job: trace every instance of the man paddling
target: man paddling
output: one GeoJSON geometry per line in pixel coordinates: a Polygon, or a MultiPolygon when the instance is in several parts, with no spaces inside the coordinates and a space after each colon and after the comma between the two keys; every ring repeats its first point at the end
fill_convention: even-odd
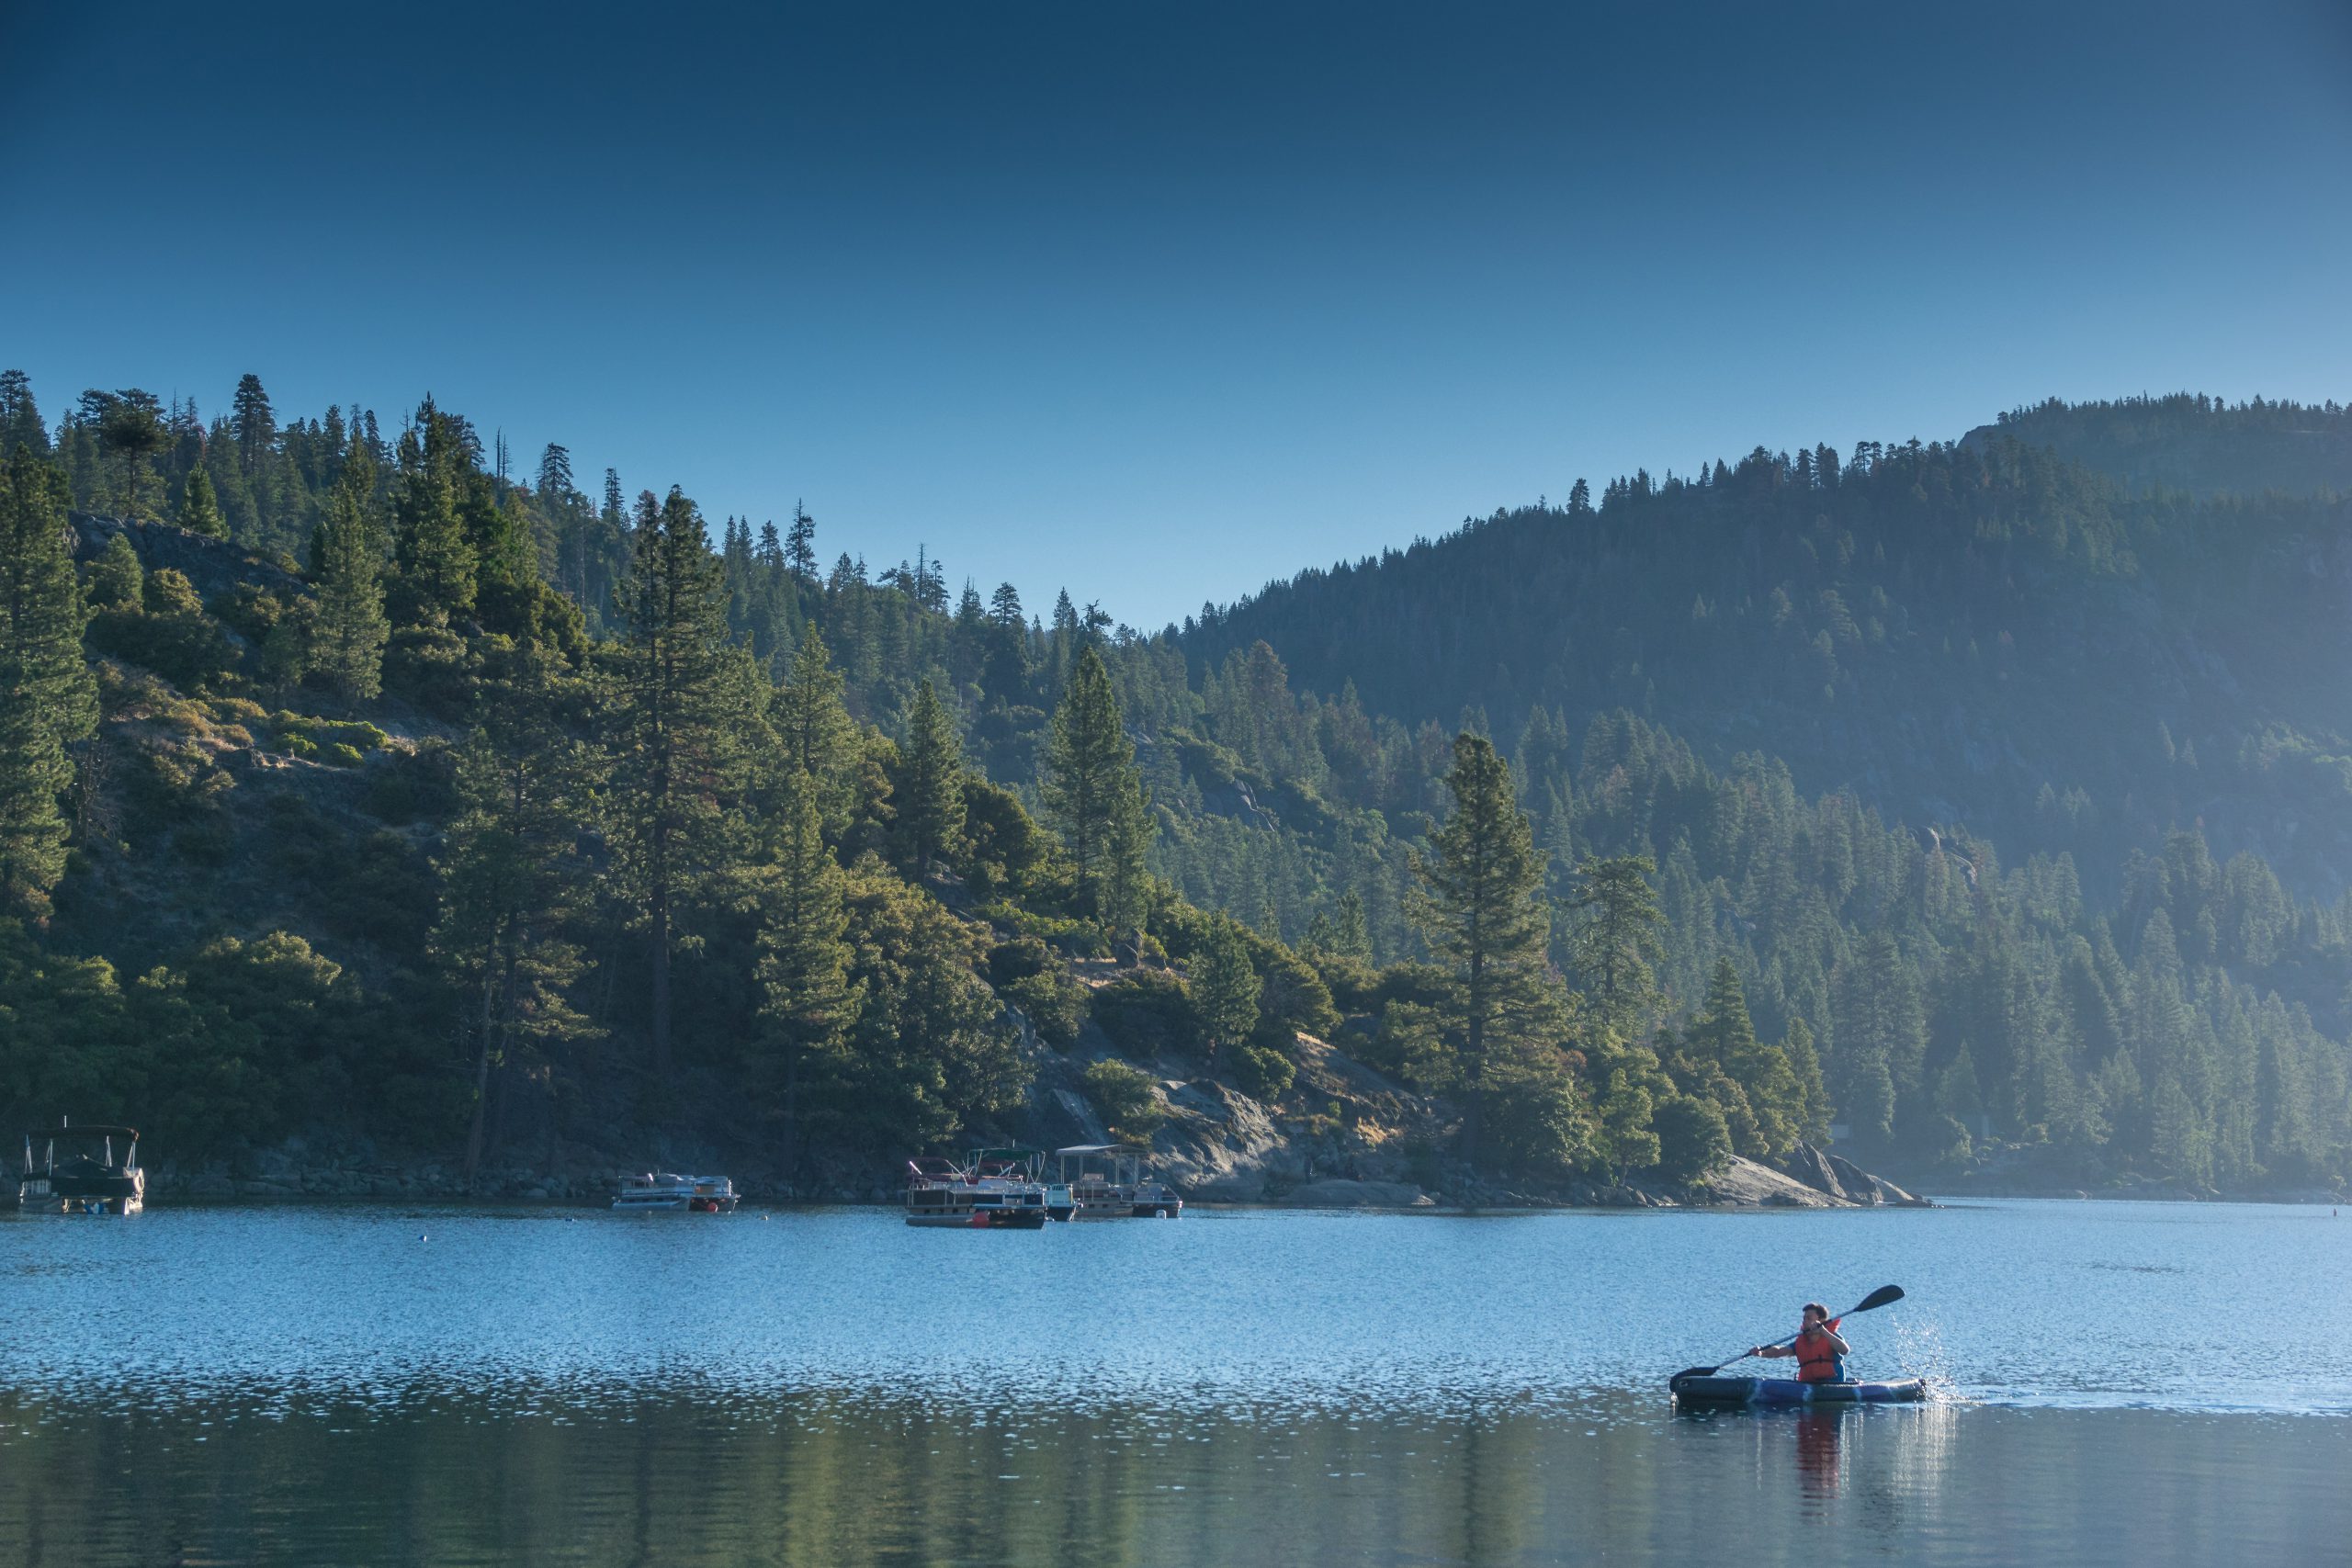
{"type": "Polygon", "coordinates": [[[1814,1383],[1845,1382],[1844,1359],[1851,1350],[1838,1331],[1840,1320],[1831,1319],[1825,1305],[1811,1302],[1803,1307],[1803,1326],[1792,1343],[1753,1347],[1747,1354],[1765,1358],[1797,1357],[1799,1381],[1814,1383]]]}

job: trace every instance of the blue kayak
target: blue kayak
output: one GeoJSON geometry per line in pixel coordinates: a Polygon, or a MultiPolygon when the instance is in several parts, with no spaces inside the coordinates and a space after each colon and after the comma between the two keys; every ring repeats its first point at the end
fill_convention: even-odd
{"type": "Polygon", "coordinates": [[[1916,1378],[1874,1382],[1806,1382],[1792,1379],[1732,1376],[1680,1376],[1670,1382],[1670,1393],[1679,1404],[1712,1405],[1799,1405],[1918,1402],[1926,1396],[1925,1382],[1916,1378]]]}

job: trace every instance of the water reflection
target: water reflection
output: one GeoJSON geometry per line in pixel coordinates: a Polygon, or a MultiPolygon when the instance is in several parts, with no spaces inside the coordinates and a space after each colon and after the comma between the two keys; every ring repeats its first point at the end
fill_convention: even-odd
{"type": "Polygon", "coordinates": [[[0,1562],[428,1563],[1307,1562],[1512,1564],[1581,1560],[1943,1563],[2341,1555],[2340,1476],[2352,1462],[2352,1420],[2213,1414],[2228,1407],[2344,1412],[2352,1398],[2352,1237],[2267,1210],[2183,1222],[2079,1205],[1838,1216],[1573,1216],[1476,1221],[1259,1213],[1014,1237],[910,1231],[875,1213],[809,1213],[680,1225],[525,1213],[379,1210],[152,1212],[126,1224],[0,1224],[0,1562]],[[1984,1403],[1672,1417],[1657,1380],[1665,1369],[1753,1338],[1757,1303],[1805,1299],[1866,1269],[1913,1292],[1855,1337],[1862,1371],[1934,1373],[1984,1403]],[[2040,1306],[2061,1288],[2082,1332],[2052,1333],[2040,1306]],[[2211,1323],[2233,1325],[2233,1357],[2212,1358],[2211,1323]]]}
{"type": "Polygon", "coordinates": [[[517,1414],[441,1398],[287,1414],[259,1404],[141,1412],[0,1397],[0,1559],[27,1564],[162,1562],[436,1564],[981,1562],[1516,1564],[1579,1560],[1781,1562],[2183,1560],[2183,1541],[2226,1546],[2252,1561],[2340,1550],[2336,1478],[2352,1456],[2352,1423],[2139,1412],[1876,1409],[1675,1418],[1630,1398],[1598,1424],[1511,1408],[1418,1420],[1261,1409],[1245,1416],[820,1397],[707,1404],[651,1396],[582,1413],[517,1414]]]}

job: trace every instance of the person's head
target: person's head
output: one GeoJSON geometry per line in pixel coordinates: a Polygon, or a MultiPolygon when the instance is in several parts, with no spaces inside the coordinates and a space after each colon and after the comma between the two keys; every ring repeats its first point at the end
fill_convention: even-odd
{"type": "Polygon", "coordinates": [[[1818,1303],[1807,1303],[1803,1309],[1803,1321],[1808,1325],[1815,1325],[1826,1322],[1828,1314],[1826,1306],[1818,1303]]]}

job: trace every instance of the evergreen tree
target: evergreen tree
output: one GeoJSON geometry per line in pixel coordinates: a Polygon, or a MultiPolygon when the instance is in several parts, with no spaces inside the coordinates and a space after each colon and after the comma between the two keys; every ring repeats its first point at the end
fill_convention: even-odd
{"type": "Polygon", "coordinates": [[[730,825],[722,802],[736,786],[742,746],[754,716],[741,656],[728,646],[723,581],[694,502],[674,487],[651,517],[640,523],[634,538],[630,568],[616,607],[623,636],[615,655],[610,706],[612,832],[628,894],[650,932],[651,1069],[664,1082],[673,1067],[671,978],[677,916],[723,859],[730,825]]]}
{"type": "Polygon", "coordinates": [[[225,539],[228,536],[227,523],[220,509],[213,486],[206,468],[199,463],[190,468],[184,484],[183,496],[178,514],[178,526],[206,537],[225,539]]]}
{"type": "Polygon", "coordinates": [[[810,1058],[838,1051],[861,1003],[863,991],[848,978],[853,952],[844,938],[849,921],[843,900],[843,877],[825,842],[814,781],[797,772],[787,780],[776,863],[766,874],[761,888],[758,977],[763,998],[761,1014],[767,1050],[763,1075],[772,1084],[786,1138],[784,1166],[790,1173],[796,1165],[802,1129],[801,1090],[804,1073],[810,1058]]]}
{"type": "Polygon", "coordinates": [[[38,457],[47,457],[51,451],[51,438],[38,409],[27,374],[20,369],[0,370],[0,461],[20,446],[28,447],[38,457]]]}
{"type": "Polygon", "coordinates": [[[148,509],[148,496],[155,491],[153,466],[154,458],[172,446],[172,436],[164,423],[155,396],[134,388],[110,394],[86,393],[85,402],[96,413],[100,445],[116,461],[119,476],[114,492],[114,505],[124,517],[138,517],[148,509]]]}
{"type": "Polygon", "coordinates": [[[807,513],[803,505],[797,502],[794,515],[785,538],[784,558],[787,570],[799,583],[813,588],[818,582],[817,555],[814,547],[816,533],[814,520],[807,513]]]}
{"type": "Polygon", "coordinates": [[[347,453],[322,528],[320,601],[310,661],[347,702],[371,699],[380,691],[382,658],[389,633],[380,580],[381,548],[372,513],[377,466],[364,446],[355,445],[347,453]]]}
{"type": "Polygon", "coordinates": [[[1196,960],[1191,980],[1192,999],[1207,1048],[1209,1063],[1214,1067],[1220,1046],[1242,1043],[1258,1023],[1262,983],[1250,959],[1249,946],[1238,927],[1229,918],[1216,918],[1196,960]]]}
{"type": "Polygon", "coordinates": [[[232,397],[231,428],[234,435],[239,470],[250,481],[259,475],[277,439],[277,426],[271,403],[257,376],[249,372],[242,377],[232,397]]]}
{"type": "Polygon", "coordinates": [[[1568,955],[1577,976],[1584,983],[1598,1021],[1622,1040],[1637,1036],[1645,1015],[1663,999],[1657,988],[1655,967],[1665,956],[1658,931],[1665,921],[1649,880],[1657,871],[1653,858],[1631,854],[1604,861],[1587,856],[1577,866],[1576,886],[1564,906],[1576,919],[1567,934],[1568,955]]]}
{"type": "Polygon", "coordinates": [[[74,778],[68,747],[92,734],[97,718],[96,687],[82,652],[83,603],[66,547],[64,483],[55,469],[21,445],[0,468],[0,908],[36,919],[47,917],[50,894],[64,873],[68,825],[59,801],[74,778]]]}
{"type": "Polygon", "coordinates": [[[441,898],[431,947],[466,1006],[461,1026],[474,1042],[472,1102],[464,1170],[470,1186],[492,1129],[493,1072],[524,1055],[595,1032],[567,994],[587,967],[581,948],[566,932],[585,905],[585,875],[576,848],[588,776],[583,748],[565,732],[560,712],[570,681],[559,660],[533,645],[504,652],[481,692],[478,725],[458,754],[458,810],[438,866],[441,898]]]}
{"type": "Polygon", "coordinates": [[[859,753],[856,728],[842,701],[843,679],[831,663],[824,639],[812,623],[806,630],[785,682],[774,699],[771,722],[776,733],[784,773],[802,774],[813,787],[829,840],[838,841],[848,829],[855,794],[854,775],[859,753]]]}
{"type": "Polygon", "coordinates": [[[480,562],[459,513],[461,472],[472,467],[455,426],[428,400],[421,410],[419,430],[403,434],[400,450],[401,481],[396,510],[397,557],[405,622],[465,615],[474,608],[480,562]]]}
{"type": "Polygon", "coordinates": [[[85,598],[91,609],[139,609],[143,602],[144,569],[126,534],[115,534],[92,567],[85,598]]]}
{"type": "Polygon", "coordinates": [[[1123,727],[1119,705],[1100,653],[1090,646],[1080,654],[1052,721],[1041,792],[1046,811],[1075,862],[1081,893],[1098,918],[1114,929],[1134,924],[1151,829],[1133,748],[1123,727]]]}
{"type": "Polygon", "coordinates": [[[1453,984],[1443,1010],[1462,1057],[1465,1103],[1463,1139],[1464,1158],[1476,1161],[1487,1056],[1500,1045],[1558,1033],[1564,1023],[1561,1000],[1546,963],[1550,919],[1539,895],[1544,865],[1534,846],[1531,822],[1517,806],[1507,765],[1485,738],[1464,731],[1453,742],[1453,765],[1443,780],[1454,802],[1452,816],[1430,838],[1431,852],[1411,860],[1417,882],[1408,908],[1434,953],[1450,966],[1453,984]]]}
{"type": "Polygon", "coordinates": [[[920,881],[935,860],[956,853],[960,845],[965,812],[963,783],[964,760],[955,721],[928,678],[919,684],[909,714],[907,740],[900,750],[891,795],[911,875],[920,881]]]}

